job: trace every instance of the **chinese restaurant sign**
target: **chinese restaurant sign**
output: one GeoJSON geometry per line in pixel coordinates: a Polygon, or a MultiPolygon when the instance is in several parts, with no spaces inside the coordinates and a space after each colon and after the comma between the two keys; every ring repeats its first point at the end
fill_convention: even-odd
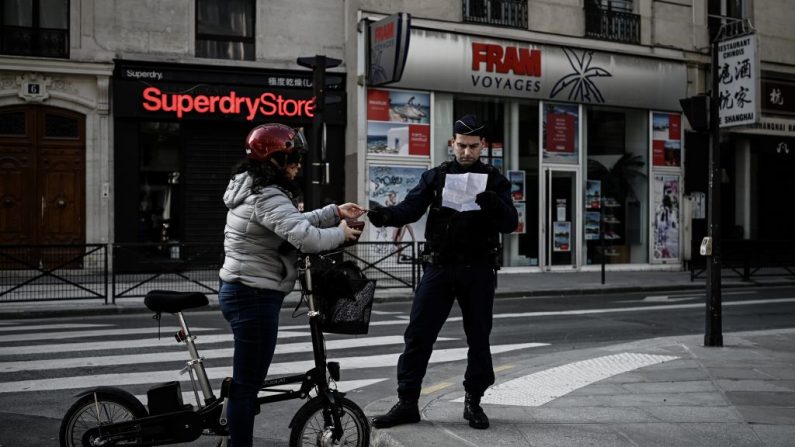
{"type": "Polygon", "coordinates": [[[760,114],[759,81],[759,66],[756,35],[749,34],[719,42],[717,46],[717,64],[719,104],[719,124],[721,128],[753,124],[758,122],[760,114]]]}

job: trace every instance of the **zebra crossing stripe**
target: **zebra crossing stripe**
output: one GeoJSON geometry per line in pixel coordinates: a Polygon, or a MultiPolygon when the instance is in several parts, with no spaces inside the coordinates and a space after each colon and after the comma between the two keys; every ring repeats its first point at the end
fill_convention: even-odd
{"type": "MultiPolygon", "coordinates": [[[[189,359],[188,351],[184,350],[178,351],[124,355],[117,355],[55,359],[51,358],[38,360],[0,362],[0,373],[7,373],[25,371],[58,370],[83,367],[97,367],[117,365],[175,362],[183,362],[189,359]]],[[[326,349],[331,350],[360,347],[402,344],[404,341],[402,336],[384,336],[356,339],[331,340],[326,342],[326,349]]],[[[312,351],[312,342],[300,342],[302,343],[277,344],[275,354],[286,354],[312,351]]],[[[200,350],[200,356],[206,359],[229,358],[233,357],[233,347],[220,349],[200,350]]],[[[452,338],[438,338],[442,341],[456,340],[452,338]]],[[[226,337],[231,341],[231,336],[226,337]]]]}
{"type": "MultiPolygon", "coordinates": [[[[172,336],[161,336],[161,338],[152,337],[144,339],[139,339],[120,341],[85,342],[56,344],[30,345],[22,346],[0,347],[0,356],[54,353],[87,351],[133,349],[147,347],[173,347],[180,346],[172,336]]],[[[203,334],[196,337],[197,343],[201,345],[234,341],[231,333],[225,334],[203,334]]],[[[280,331],[277,338],[281,339],[310,336],[310,332],[280,331]]]]}
{"type": "MultiPolygon", "coordinates": [[[[140,334],[148,334],[156,337],[158,333],[158,327],[146,328],[115,329],[101,330],[74,331],[52,332],[40,332],[29,334],[22,334],[4,335],[0,336],[0,343],[23,341],[54,340],[73,338],[104,337],[140,334]]],[[[161,336],[170,336],[179,329],[176,327],[161,327],[160,332],[161,336]]],[[[209,328],[193,327],[189,329],[193,333],[198,332],[217,331],[220,329],[214,328],[209,328]]]]}
{"type": "Polygon", "coordinates": [[[68,324],[60,324],[38,325],[5,326],[0,328],[0,332],[13,331],[26,331],[41,330],[64,329],[75,329],[84,328],[103,327],[114,326],[110,324],[91,324],[87,323],[83,324],[73,323],[68,324]]]}
{"type": "MultiPolygon", "coordinates": [[[[87,388],[98,386],[115,386],[156,383],[174,380],[188,381],[189,377],[185,375],[180,376],[176,370],[152,371],[134,373],[124,373],[89,375],[44,379],[35,379],[0,383],[0,393],[35,391],[45,391],[66,389],[87,388]]],[[[395,367],[400,353],[378,355],[336,358],[329,356],[328,360],[339,362],[342,370],[383,367],[395,367]]],[[[274,376],[302,373],[314,367],[314,360],[273,363],[269,371],[269,375],[274,376]]],[[[437,363],[463,360],[467,358],[468,347],[435,350],[429,363],[437,363]]],[[[496,354],[549,345],[544,343],[524,343],[522,344],[496,345],[491,347],[492,354],[496,354]]],[[[221,379],[231,375],[231,366],[206,368],[208,379],[221,379]]]]}

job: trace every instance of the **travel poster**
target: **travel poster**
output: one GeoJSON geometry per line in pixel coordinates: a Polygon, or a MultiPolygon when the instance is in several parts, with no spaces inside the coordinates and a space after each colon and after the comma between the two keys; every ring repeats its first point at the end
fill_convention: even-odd
{"type": "Polygon", "coordinates": [[[578,163],[578,149],[579,127],[578,104],[567,104],[545,103],[543,110],[543,157],[545,162],[578,163]]]}
{"type": "Polygon", "coordinates": [[[599,211],[586,211],[584,218],[584,224],[585,240],[598,240],[600,236],[600,217],[601,215],[599,211]]]}
{"type": "Polygon", "coordinates": [[[377,89],[369,89],[367,100],[367,148],[368,154],[430,157],[430,94],[424,92],[377,89]]]}
{"type": "Polygon", "coordinates": [[[558,252],[571,252],[571,221],[555,221],[553,224],[553,251],[558,252]]]}
{"type": "Polygon", "coordinates": [[[525,171],[521,170],[508,170],[507,173],[507,177],[511,185],[511,196],[514,201],[525,201],[525,171]]]}
{"type": "Polygon", "coordinates": [[[601,182],[598,180],[586,180],[586,190],[585,209],[599,209],[601,206],[601,182]]]}
{"type": "Polygon", "coordinates": [[[516,228],[513,233],[520,234],[526,234],[526,206],[525,202],[514,202],[514,206],[516,207],[518,215],[518,224],[516,228]]]}
{"type": "MultiPolygon", "coordinates": [[[[402,202],[410,190],[419,183],[421,176],[428,168],[421,166],[408,166],[380,165],[370,164],[368,170],[368,208],[373,209],[379,206],[392,206],[402,202]]],[[[367,224],[369,241],[382,242],[386,241],[401,242],[424,241],[426,214],[416,222],[400,228],[388,227],[377,228],[373,225],[367,224]]]]}
{"type": "Polygon", "coordinates": [[[681,167],[681,114],[675,114],[652,112],[652,154],[653,166],[674,167],[681,167]]]}
{"type": "Polygon", "coordinates": [[[652,192],[654,214],[653,219],[653,261],[662,261],[677,260],[679,256],[680,214],[680,206],[679,202],[680,192],[680,177],[676,175],[666,175],[656,174],[653,179],[652,192]]]}

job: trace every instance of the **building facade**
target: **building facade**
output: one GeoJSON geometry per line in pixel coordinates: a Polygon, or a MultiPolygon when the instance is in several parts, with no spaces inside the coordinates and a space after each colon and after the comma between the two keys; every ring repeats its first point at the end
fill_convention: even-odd
{"type": "MultiPolygon", "coordinates": [[[[693,246],[706,233],[707,135],[691,132],[678,100],[710,90],[710,42],[722,24],[747,19],[757,27],[764,99],[790,90],[795,60],[792,32],[781,27],[785,2],[775,2],[774,8],[754,1],[465,1],[402,2],[387,8],[380,2],[361,1],[348,15],[367,25],[398,12],[410,12],[412,29],[407,60],[401,81],[384,86],[350,85],[358,100],[349,108],[350,121],[358,121],[357,129],[349,126],[349,138],[357,140],[358,201],[382,204],[405,193],[406,187],[392,183],[401,175],[409,177],[450,157],[449,141],[453,119],[466,113],[476,113],[490,124],[489,145],[480,158],[498,167],[510,179],[521,222],[516,232],[503,238],[504,266],[537,270],[588,270],[604,263],[611,269],[677,269],[693,257],[693,246]],[[390,134],[407,127],[409,138],[405,143],[390,134]]],[[[724,192],[721,221],[726,237],[757,238],[772,219],[773,190],[795,192],[790,180],[757,175],[757,169],[771,157],[786,158],[785,149],[793,134],[785,110],[762,105],[763,123],[753,128],[733,128],[722,131],[724,192]]],[[[358,61],[357,79],[367,76],[369,51],[363,25],[348,34],[347,41],[359,44],[356,52],[349,48],[348,59],[358,61]]],[[[369,229],[371,239],[390,240],[397,237],[421,239],[422,221],[413,232],[369,229]]],[[[768,167],[783,174],[792,164],[792,157],[768,167]]]]}
{"type": "MultiPolygon", "coordinates": [[[[514,201],[523,222],[513,234],[504,236],[504,265],[512,269],[584,271],[607,263],[609,268],[678,268],[692,256],[692,243],[705,232],[706,148],[704,135],[691,132],[677,100],[710,90],[710,40],[721,24],[747,18],[757,30],[761,68],[762,121],[758,125],[722,131],[723,201],[721,221],[726,236],[745,238],[782,237],[793,212],[776,198],[795,193],[791,172],[795,166],[795,32],[788,24],[792,14],[787,1],[731,0],[559,0],[313,1],[199,0],[185,1],[5,0],[0,11],[0,154],[1,244],[220,242],[224,210],[219,200],[233,164],[242,158],[242,141],[251,126],[273,120],[310,130],[316,112],[311,72],[296,62],[299,57],[322,55],[341,61],[330,72],[324,89],[337,99],[323,104],[326,149],[320,160],[332,175],[327,185],[311,183],[321,174],[316,166],[305,166],[304,182],[319,202],[398,203],[422,171],[450,158],[449,140],[454,117],[475,112],[489,124],[488,146],[481,159],[498,167],[512,181],[514,201]],[[402,80],[388,85],[368,86],[368,26],[399,11],[411,14],[410,47],[402,80]]],[[[364,241],[422,241],[423,220],[400,230],[368,228],[364,241]]]]}

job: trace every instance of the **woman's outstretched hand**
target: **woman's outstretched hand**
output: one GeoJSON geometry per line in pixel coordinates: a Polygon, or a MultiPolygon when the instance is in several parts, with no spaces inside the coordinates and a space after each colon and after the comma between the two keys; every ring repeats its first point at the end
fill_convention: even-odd
{"type": "Polygon", "coordinates": [[[338,227],[343,230],[345,237],[345,242],[354,242],[358,240],[358,238],[362,233],[362,231],[354,229],[349,227],[346,220],[342,219],[338,227]]]}
{"type": "Polygon", "coordinates": [[[354,203],[347,203],[338,206],[339,214],[341,219],[356,219],[363,215],[366,211],[366,209],[354,203]]]}

